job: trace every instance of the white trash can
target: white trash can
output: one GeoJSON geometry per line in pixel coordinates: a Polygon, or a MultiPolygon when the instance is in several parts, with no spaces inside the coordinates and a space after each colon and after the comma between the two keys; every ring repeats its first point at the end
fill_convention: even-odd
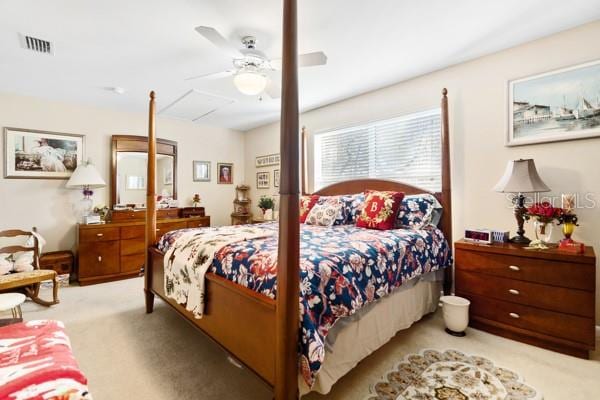
{"type": "Polygon", "coordinates": [[[469,322],[469,309],[470,301],[464,298],[456,296],[442,296],[440,299],[443,309],[443,316],[446,327],[445,331],[451,335],[461,337],[465,336],[465,331],[469,322]]]}

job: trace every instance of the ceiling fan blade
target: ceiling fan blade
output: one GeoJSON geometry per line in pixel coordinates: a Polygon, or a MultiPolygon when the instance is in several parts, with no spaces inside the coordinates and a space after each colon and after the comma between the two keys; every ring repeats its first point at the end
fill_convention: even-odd
{"type": "MultiPolygon", "coordinates": [[[[299,67],[308,67],[312,66],[325,65],[327,62],[327,57],[324,52],[320,51],[316,52],[302,54],[298,56],[298,63],[299,67]]],[[[282,59],[274,59],[270,61],[270,65],[272,69],[277,70],[281,70],[282,66],[282,59]]]]}
{"type": "Polygon", "coordinates": [[[228,70],[224,71],[215,73],[204,74],[191,77],[185,79],[186,81],[198,79],[203,79],[212,80],[224,78],[234,75],[236,72],[236,70],[228,70]]]}
{"type": "Polygon", "coordinates": [[[241,58],[244,56],[237,47],[236,47],[220,34],[218,31],[211,27],[205,26],[199,26],[194,29],[217,47],[226,53],[230,56],[234,58],[241,58]]]}
{"type": "Polygon", "coordinates": [[[277,99],[281,97],[281,89],[280,85],[276,83],[273,79],[269,79],[269,81],[265,89],[265,93],[267,93],[267,95],[273,99],[277,99]]]}
{"type": "Polygon", "coordinates": [[[312,66],[325,65],[327,62],[327,57],[324,52],[320,51],[318,52],[308,53],[299,55],[298,60],[299,67],[308,67],[312,66]]]}

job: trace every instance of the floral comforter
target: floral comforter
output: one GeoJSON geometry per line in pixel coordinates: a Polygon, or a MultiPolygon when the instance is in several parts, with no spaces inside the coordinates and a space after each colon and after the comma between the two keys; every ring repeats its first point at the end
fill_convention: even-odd
{"type": "MultiPolygon", "coordinates": [[[[344,225],[327,228],[302,224],[301,229],[301,258],[300,295],[301,326],[299,348],[301,374],[310,388],[325,358],[325,338],[332,327],[339,319],[353,314],[365,305],[385,296],[403,283],[420,275],[447,267],[452,263],[451,249],[440,230],[432,227],[420,230],[402,229],[382,231],[359,228],[353,225],[344,225]]],[[[215,256],[209,271],[274,299],[277,289],[276,280],[278,240],[276,236],[256,239],[230,244],[220,249],[215,256]]],[[[167,233],[159,241],[159,249],[166,252],[187,229],[167,233]]],[[[277,231],[278,223],[267,223],[259,225],[264,229],[277,231]]]]}

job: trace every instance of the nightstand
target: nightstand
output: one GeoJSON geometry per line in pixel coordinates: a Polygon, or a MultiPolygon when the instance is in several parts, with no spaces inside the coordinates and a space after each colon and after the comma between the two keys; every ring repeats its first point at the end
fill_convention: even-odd
{"type": "Polygon", "coordinates": [[[456,295],[467,298],[471,301],[470,316],[470,326],[498,335],[559,352],[583,358],[589,358],[589,351],[595,348],[595,280],[596,258],[592,247],[586,247],[585,253],[579,255],[562,252],[556,249],[540,250],[527,250],[517,244],[476,244],[461,240],[455,243],[455,281],[456,295]]]}

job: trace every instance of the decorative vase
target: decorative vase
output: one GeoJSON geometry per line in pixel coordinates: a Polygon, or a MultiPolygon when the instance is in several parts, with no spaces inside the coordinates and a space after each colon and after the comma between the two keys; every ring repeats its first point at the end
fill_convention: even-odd
{"type": "Polygon", "coordinates": [[[544,243],[549,243],[551,236],[553,228],[553,222],[548,222],[536,220],[534,223],[535,233],[536,239],[544,243]]]}
{"type": "Polygon", "coordinates": [[[271,209],[266,209],[264,213],[264,219],[269,221],[273,219],[273,210],[271,209]]]}
{"type": "Polygon", "coordinates": [[[575,229],[576,224],[573,222],[564,222],[562,225],[562,232],[564,236],[566,241],[572,241],[571,237],[575,229]]]}

